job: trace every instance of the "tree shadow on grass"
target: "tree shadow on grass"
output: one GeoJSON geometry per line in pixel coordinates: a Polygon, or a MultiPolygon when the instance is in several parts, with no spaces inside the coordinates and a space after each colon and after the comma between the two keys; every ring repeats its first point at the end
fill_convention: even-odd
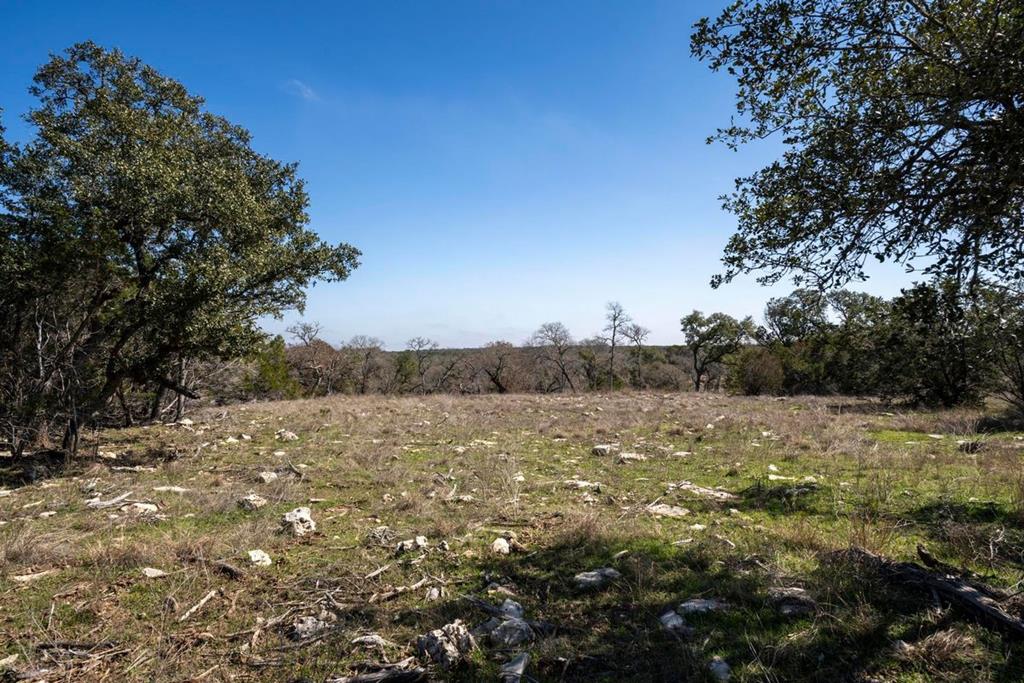
{"type": "MultiPolygon", "coordinates": [[[[527,681],[711,681],[707,663],[717,654],[734,667],[734,680],[805,681],[867,681],[878,671],[901,671],[912,665],[901,661],[894,642],[901,638],[911,644],[958,623],[956,616],[936,619],[930,595],[891,587],[860,566],[831,557],[798,581],[769,575],[758,557],[742,556],[703,542],[679,548],[650,539],[589,534],[562,539],[523,555],[491,556],[479,561],[480,578],[453,588],[443,601],[393,610],[382,608],[361,614],[349,625],[370,631],[400,628],[407,634],[424,633],[460,618],[470,629],[489,617],[462,594],[498,605],[508,594],[524,606],[526,618],[554,626],[530,644],[504,651],[483,638],[482,651],[451,672],[433,672],[435,680],[467,681],[496,680],[500,663],[524,649],[532,655],[527,681]],[[691,597],[723,599],[728,609],[684,617],[694,632],[681,638],[661,627],[659,616],[691,597]],[[802,584],[820,604],[815,614],[795,618],[782,615],[769,596],[770,587],[802,584]],[[580,589],[573,578],[577,573],[603,567],[615,567],[622,575],[597,591],[580,589]]],[[[315,656],[327,667],[343,660],[352,652],[347,637],[325,644],[315,656]]],[[[997,679],[1011,680],[1009,671],[1020,669],[1015,655],[991,672],[997,679]]]]}
{"type": "Polygon", "coordinates": [[[1003,504],[992,501],[937,501],[912,509],[906,515],[928,539],[933,549],[938,548],[938,555],[947,557],[953,565],[969,564],[986,566],[990,570],[1002,563],[1010,564],[1018,572],[1024,565],[1024,531],[1018,514],[1003,504]]]}
{"type": "Polygon", "coordinates": [[[126,451],[119,455],[117,459],[106,459],[95,453],[72,456],[61,450],[41,450],[26,454],[18,458],[0,458],[0,488],[16,488],[37,483],[45,480],[79,475],[89,467],[97,464],[110,468],[145,468],[152,467],[177,459],[180,454],[161,448],[147,448],[139,451],[126,451]]]}
{"type": "Polygon", "coordinates": [[[41,450],[15,458],[9,457],[0,459],[0,488],[16,488],[54,477],[66,476],[72,474],[80,469],[77,462],[67,456],[65,452],[57,450],[41,450]]]}
{"type": "Polygon", "coordinates": [[[765,512],[774,516],[784,516],[799,512],[806,513],[820,511],[817,506],[821,503],[826,488],[814,482],[794,481],[781,484],[767,484],[762,479],[754,484],[739,492],[740,499],[730,504],[741,511],[754,511],[765,512]]]}

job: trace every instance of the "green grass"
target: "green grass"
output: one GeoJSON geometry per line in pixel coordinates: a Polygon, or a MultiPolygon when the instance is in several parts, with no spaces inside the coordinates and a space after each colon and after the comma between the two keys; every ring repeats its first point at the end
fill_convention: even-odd
{"type": "MultiPolygon", "coordinates": [[[[734,680],[1010,681],[1024,677],[1017,646],[947,608],[936,609],[932,597],[888,585],[839,559],[833,552],[855,544],[896,559],[912,559],[919,543],[946,562],[971,569],[996,586],[1015,589],[1024,568],[1024,530],[1021,526],[1021,440],[1013,433],[971,434],[966,428],[981,416],[964,412],[885,414],[871,405],[811,399],[783,401],[687,395],[341,398],[239,406],[196,414],[193,430],[169,426],[107,431],[89,445],[120,454],[116,460],[84,458],[50,478],[19,486],[17,468],[5,467],[12,494],[0,499],[0,657],[17,653],[19,670],[47,667],[52,679],[97,680],[315,680],[349,673],[355,663],[383,656],[351,645],[355,636],[376,632],[396,645],[383,654],[393,661],[411,654],[416,636],[458,618],[473,627],[487,616],[461,598],[465,594],[500,604],[495,584],[515,594],[530,618],[555,625],[555,632],[531,644],[530,676],[539,681],[710,680],[706,663],[716,654],[731,663],[734,680]],[[687,617],[696,635],[683,640],[659,627],[659,614],[695,595],[726,600],[729,610],[687,617]],[[785,619],[767,597],[774,586],[804,586],[819,603],[814,615],[785,619]],[[86,507],[88,497],[109,498],[128,491],[160,506],[158,519],[86,507]],[[312,507],[319,531],[311,538],[295,539],[276,532],[281,514],[300,505],[312,507]],[[332,624],[328,637],[299,644],[287,636],[292,618],[316,615],[332,624]],[[601,591],[579,591],[574,574],[608,565],[623,576],[601,591]],[[714,502],[667,486],[684,480],[734,493],[734,501],[714,502]],[[589,453],[595,443],[616,443],[649,459],[628,464],[589,453]],[[116,648],[91,653],[39,648],[54,641],[117,642],[116,648]],[[489,550],[496,535],[512,530],[527,551],[499,557],[489,550]],[[394,557],[394,542],[422,534],[430,540],[427,552],[394,557]],[[655,518],[645,508],[655,501],[686,507],[691,514],[679,519],[655,518]],[[244,513],[235,502],[251,490],[269,499],[262,510],[244,513]],[[246,550],[263,548],[275,561],[270,568],[249,567],[246,550]],[[602,484],[600,493],[568,489],[562,482],[577,477],[602,484]],[[375,527],[388,526],[395,538],[382,546],[366,536],[375,527]],[[217,596],[186,621],[180,616],[212,589],[217,596]],[[231,579],[214,562],[224,560],[246,571],[243,579],[231,579]],[[58,572],[25,584],[12,578],[47,569],[58,572]],[[278,471],[279,481],[264,485],[255,479],[260,470],[278,471]],[[965,453],[956,442],[962,439],[983,441],[977,452],[965,453]],[[147,580],[141,567],[162,568],[169,576],[147,580]],[[276,441],[277,429],[295,431],[298,441],[276,441]],[[159,485],[184,486],[189,493],[154,492],[159,485]],[[153,467],[154,471],[114,471],[125,464],[153,467]],[[426,600],[429,586],[442,590],[441,600],[426,600]],[[427,579],[420,589],[382,596],[427,579]],[[371,580],[364,577],[386,564],[391,567],[371,580]],[[279,628],[260,626],[286,614],[279,628]],[[225,443],[245,432],[252,440],[225,443]]],[[[493,680],[506,653],[486,645],[458,670],[434,673],[441,680],[493,680]]]]}

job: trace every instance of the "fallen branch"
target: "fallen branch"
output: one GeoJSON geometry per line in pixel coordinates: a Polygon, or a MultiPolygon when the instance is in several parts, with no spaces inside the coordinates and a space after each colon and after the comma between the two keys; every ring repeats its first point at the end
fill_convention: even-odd
{"type": "Polygon", "coordinates": [[[104,509],[117,506],[123,503],[129,503],[128,498],[132,493],[132,491],[128,491],[120,495],[105,501],[98,497],[86,500],[86,507],[93,509],[104,509]]]}
{"type": "Polygon", "coordinates": [[[995,600],[999,601],[1006,600],[1009,596],[1008,592],[982,584],[978,575],[964,568],[959,568],[940,561],[936,558],[923,546],[919,544],[917,548],[917,553],[923,564],[929,568],[944,575],[957,577],[980,592],[995,600]]]}
{"type": "Polygon", "coordinates": [[[184,622],[199,610],[216,595],[218,591],[215,589],[210,591],[197,603],[188,610],[179,618],[179,622],[184,622]]]}
{"type": "Polygon", "coordinates": [[[392,590],[381,593],[373,593],[367,602],[372,603],[386,601],[394,598],[409,591],[416,590],[424,586],[431,581],[425,577],[423,579],[409,586],[398,586],[392,590]]]}
{"type": "MultiPolygon", "coordinates": [[[[508,615],[501,608],[471,595],[461,594],[460,598],[480,609],[490,616],[507,619],[508,615]]],[[[537,621],[523,618],[523,620],[538,636],[548,636],[554,634],[559,630],[557,626],[549,622],[537,621]]]]}
{"type": "Polygon", "coordinates": [[[890,582],[921,587],[932,591],[985,624],[998,629],[1011,636],[1024,639],[1024,621],[1006,612],[991,595],[997,595],[994,589],[984,586],[976,586],[961,578],[931,571],[913,562],[898,562],[879,556],[859,547],[852,547],[838,553],[839,556],[875,570],[890,582]]]}
{"type": "Polygon", "coordinates": [[[298,468],[290,461],[287,461],[287,464],[291,472],[297,476],[301,482],[305,478],[304,473],[298,468]]]}
{"type": "Polygon", "coordinates": [[[356,663],[353,668],[360,672],[353,676],[341,676],[328,679],[328,683],[415,683],[428,680],[426,670],[417,665],[415,657],[409,657],[401,661],[389,664],[385,663],[367,662],[356,663]]]}
{"type": "Polygon", "coordinates": [[[386,564],[371,572],[364,577],[364,580],[369,580],[378,576],[389,569],[391,566],[390,564],[386,564]]]}
{"type": "Polygon", "coordinates": [[[88,651],[98,649],[108,649],[119,645],[116,641],[83,642],[77,641],[54,641],[50,642],[39,643],[35,647],[40,650],[55,649],[75,650],[88,651]]]}

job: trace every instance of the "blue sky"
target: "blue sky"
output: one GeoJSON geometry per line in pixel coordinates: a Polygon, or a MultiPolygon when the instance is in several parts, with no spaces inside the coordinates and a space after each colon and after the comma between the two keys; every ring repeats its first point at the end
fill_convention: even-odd
{"type": "MultiPolygon", "coordinates": [[[[297,161],[310,191],[312,227],[330,241],[348,241],[363,250],[363,264],[347,282],[313,287],[304,318],[320,321],[330,342],[368,333],[399,349],[411,336],[427,336],[446,346],[476,346],[499,338],[519,343],[543,322],[561,320],[580,338],[600,331],[605,301],[616,300],[652,332],[653,343],[679,343],[678,319],[693,308],[757,315],[768,298],[790,291],[789,284],[765,290],[751,276],[713,291],[708,284],[734,223],[717,201],[736,177],[754,171],[779,151],[771,140],[736,152],[703,141],[733,114],[733,83],[688,56],[690,24],[723,2],[394,1],[328,2],[72,2],[0,0],[0,102],[10,138],[21,138],[29,132],[17,118],[33,104],[26,91],[35,69],[52,53],[85,38],[136,55],[206,98],[209,109],[251,129],[256,149],[282,160],[297,161]]],[[[880,268],[858,289],[891,296],[910,280],[896,268],[880,268]]],[[[276,332],[298,317],[293,314],[265,325],[276,332]]]]}

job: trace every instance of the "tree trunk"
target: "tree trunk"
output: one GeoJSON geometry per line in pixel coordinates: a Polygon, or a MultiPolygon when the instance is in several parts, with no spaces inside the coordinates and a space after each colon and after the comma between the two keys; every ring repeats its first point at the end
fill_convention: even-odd
{"type": "MultiPolygon", "coordinates": [[[[179,391],[177,394],[175,402],[175,422],[180,421],[184,415],[184,403],[185,397],[183,393],[179,391]]],[[[183,356],[179,356],[178,362],[177,383],[180,387],[184,387],[184,379],[185,361],[183,356]]]]}
{"type": "Polygon", "coordinates": [[[130,427],[134,424],[130,406],[127,402],[123,387],[119,387],[116,394],[124,415],[124,427],[130,427]]]}
{"type": "Polygon", "coordinates": [[[162,412],[162,405],[163,399],[166,394],[166,386],[161,384],[157,387],[155,395],[149,411],[149,420],[152,422],[158,421],[162,412]]]}

